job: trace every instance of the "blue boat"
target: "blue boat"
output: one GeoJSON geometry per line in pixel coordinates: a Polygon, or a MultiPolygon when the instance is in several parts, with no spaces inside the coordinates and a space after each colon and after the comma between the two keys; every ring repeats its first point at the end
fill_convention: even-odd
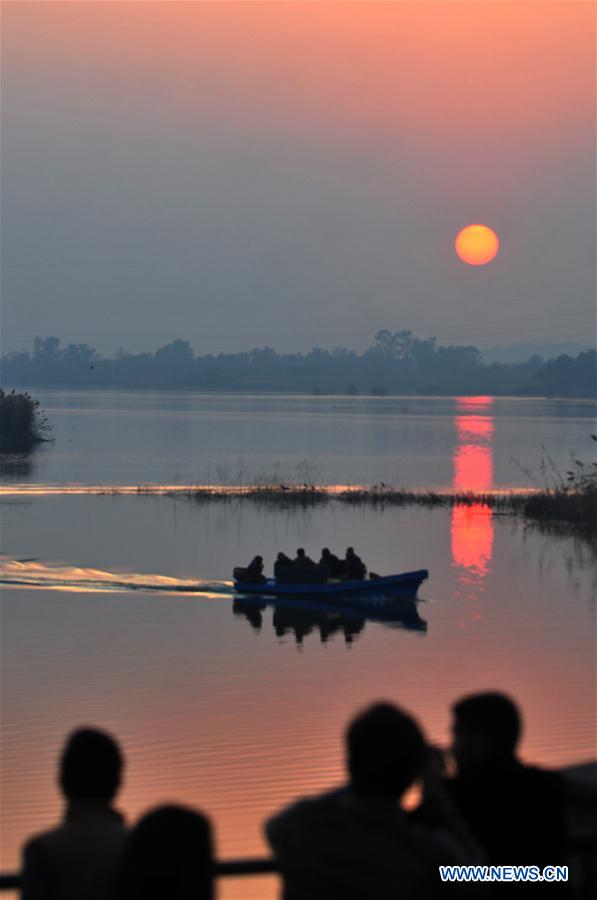
{"type": "Polygon", "coordinates": [[[336,600],[341,598],[354,599],[358,598],[383,599],[414,599],[421,584],[429,575],[428,570],[423,569],[415,571],[361,580],[334,581],[301,583],[281,582],[271,579],[260,582],[253,583],[235,579],[234,586],[236,593],[250,596],[273,597],[281,597],[296,596],[336,600]]]}

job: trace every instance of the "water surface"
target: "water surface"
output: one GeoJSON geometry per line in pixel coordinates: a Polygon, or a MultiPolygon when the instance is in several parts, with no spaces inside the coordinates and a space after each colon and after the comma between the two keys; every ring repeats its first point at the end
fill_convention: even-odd
{"type": "MultiPolygon", "coordinates": [[[[416,712],[431,739],[445,746],[449,739],[449,705],[464,693],[487,688],[505,690],[517,698],[525,713],[524,758],[550,766],[583,761],[595,754],[595,543],[577,537],[544,533],[513,517],[496,515],[482,503],[448,509],[350,507],[333,500],[320,508],[272,507],[248,501],[201,502],[181,497],[47,494],[29,495],[17,492],[4,496],[2,517],[4,565],[2,663],[3,870],[17,867],[19,847],[28,834],[52,824],[61,812],[53,765],[65,734],[79,724],[96,724],[115,732],[126,750],[127,774],[119,805],[130,819],[159,801],[179,801],[199,806],[213,816],[221,858],[264,853],[261,826],[266,816],[294,797],[336,784],[343,778],[342,732],[349,717],[370,701],[386,697],[416,712]],[[233,599],[230,569],[261,552],[270,566],[276,552],[303,546],[314,556],[324,545],[340,550],[353,543],[372,569],[382,573],[429,568],[419,603],[403,605],[388,622],[354,610],[249,604],[233,599]]],[[[544,431],[545,443],[563,455],[592,428],[584,405],[537,404],[527,427],[516,401],[428,401],[414,401],[408,423],[390,410],[359,411],[359,398],[337,412],[341,439],[328,436],[332,400],[312,411],[320,398],[266,398],[242,412],[243,399],[196,398],[131,400],[115,395],[94,398],[102,413],[88,407],[89,397],[65,395],[55,444],[43,448],[33,472],[15,472],[5,485],[164,483],[176,458],[181,476],[190,479],[191,465],[215,465],[216,450],[200,437],[210,420],[226,455],[240,450],[256,465],[270,450],[259,428],[278,401],[292,419],[298,414],[316,449],[329,440],[329,482],[349,479],[372,483],[392,464],[413,472],[421,486],[435,473],[434,482],[465,491],[519,483],[503,448],[516,434],[520,454],[544,431]],[[194,435],[185,444],[160,429],[170,421],[194,435]],[[221,434],[235,429],[247,439],[227,444],[221,434]],[[188,418],[175,404],[201,404],[188,418]],[[61,440],[71,428],[72,446],[61,440]]],[[[221,896],[268,899],[276,894],[274,880],[228,882],[221,896]]],[[[282,427],[271,447],[284,458],[309,447],[293,448],[282,427]]]]}
{"type": "MultiPolygon", "coordinates": [[[[110,392],[36,391],[53,426],[54,444],[42,446],[30,459],[28,479],[44,484],[104,484],[249,483],[256,480],[362,484],[385,483],[409,487],[447,487],[453,481],[453,456],[459,446],[468,421],[471,434],[483,429],[492,447],[492,481],[496,487],[528,486],[532,483],[519,466],[528,467],[539,475],[542,460],[549,456],[562,471],[568,467],[570,450],[585,456],[592,452],[590,437],[597,407],[593,401],[525,398],[395,398],[214,395],[185,392],[110,392]]],[[[11,480],[21,480],[17,464],[12,465],[11,480]]]]}

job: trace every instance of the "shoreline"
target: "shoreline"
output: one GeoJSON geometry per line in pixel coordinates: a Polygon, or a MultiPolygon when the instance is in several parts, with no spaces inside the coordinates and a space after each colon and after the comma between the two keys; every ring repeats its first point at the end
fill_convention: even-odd
{"type": "Polygon", "coordinates": [[[315,393],[299,389],[294,390],[277,388],[264,389],[248,386],[244,388],[214,388],[178,385],[138,385],[80,384],[55,384],[50,385],[32,384],[15,385],[10,390],[42,393],[109,394],[177,394],[194,395],[210,397],[219,396],[250,398],[285,398],[317,400],[372,400],[376,401],[437,399],[441,400],[465,398],[488,398],[502,400],[538,400],[585,401],[597,406],[597,398],[594,393],[585,394],[504,392],[487,390],[482,392],[465,390],[445,392],[431,390],[418,392],[411,389],[403,393],[374,394],[367,392],[352,394],[339,391],[331,393],[315,393]]]}
{"type": "Polygon", "coordinates": [[[498,488],[487,491],[460,491],[449,487],[438,489],[418,489],[401,488],[383,484],[376,485],[310,484],[281,483],[277,484],[155,484],[141,485],[33,484],[0,485],[0,496],[84,495],[165,496],[182,496],[190,499],[207,500],[241,499],[246,500],[271,500],[300,503],[320,500],[353,503],[387,503],[397,505],[424,505],[429,506],[484,503],[491,506],[498,506],[505,501],[523,502],[543,492],[541,488],[498,488]]]}

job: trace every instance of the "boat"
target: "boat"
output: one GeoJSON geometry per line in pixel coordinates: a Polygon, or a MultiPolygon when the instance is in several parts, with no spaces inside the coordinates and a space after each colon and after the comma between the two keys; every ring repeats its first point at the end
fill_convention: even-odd
{"type": "Polygon", "coordinates": [[[295,596],[336,600],[342,598],[365,598],[373,600],[404,599],[414,599],[421,584],[429,575],[428,570],[422,569],[414,571],[362,580],[329,580],[322,582],[297,583],[289,581],[280,582],[273,578],[266,579],[262,582],[247,582],[237,578],[236,574],[240,570],[235,570],[234,590],[238,594],[253,596],[281,598],[295,596]]]}

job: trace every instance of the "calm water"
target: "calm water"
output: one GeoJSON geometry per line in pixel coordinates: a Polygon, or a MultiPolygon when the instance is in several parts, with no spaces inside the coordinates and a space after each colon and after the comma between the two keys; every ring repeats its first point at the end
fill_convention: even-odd
{"type": "MultiPolygon", "coordinates": [[[[153,804],[170,799],[197,805],[213,815],[221,857],[262,853],[261,824],[266,815],[292,798],[338,782],[342,777],[341,733],[348,718],[362,705],[385,696],[416,712],[433,741],[448,743],[449,704],[462,693],[485,688],[505,689],[521,701],[526,720],[523,756],[552,766],[586,760],[595,755],[595,544],[574,537],[546,535],[511,517],[495,516],[484,504],[450,510],[348,508],[336,501],[315,509],[273,509],[244,501],[197,502],[180,497],[23,493],[26,486],[249,481],[272,467],[309,478],[309,467],[319,467],[317,477],[330,483],[379,481],[474,490],[526,484],[512,457],[538,468],[543,444],[560,465],[572,448],[588,460],[593,404],[516,400],[483,401],[201,397],[194,395],[44,394],[43,401],[55,426],[56,443],[43,447],[33,460],[9,460],[2,518],[4,565],[2,662],[3,869],[15,868],[23,838],[55,820],[60,809],[53,763],[65,733],[78,724],[94,723],[112,730],[123,741],[129,766],[119,805],[131,819],[153,804]],[[261,551],[269,562],[277,551],[303,545],[314,554],[324,544],[340,550],[353,542],[374,571],[387,572],[426,567],[431,571],[417,604],[401,604],[391,622],[345,610],[261,606],[234,602],[229,581],[232,566],[261,551]],[[189,581],[198,587],[194,593],[176,592],[189,581]]],[[[222,884],[221,897],[274,897],[274,879],[222,884]]]]}
{"type": "MultiPolygon", "coordinates": [[[[548,453],[562,470],[568,466],[570,451],[589,455],[596,408],[592,401],[575,401],[499,398],[376,398],[203,395],[191,393],[69,392],[36,392],[52,422],[55,443],[41,447],[29,461],[29,481],[56,484],[236,483],[258,479],[370,484],[380,482],[411,487],[444,487],[453,483],[453,453],[480,438],[491,448],[491,471],[483,473],[497,488],[531,484],[519,466],[531,467],[538,475],[542,457],[548,453]]],[[[21,480],[25,461],[6,476],[21,480]]]]}

